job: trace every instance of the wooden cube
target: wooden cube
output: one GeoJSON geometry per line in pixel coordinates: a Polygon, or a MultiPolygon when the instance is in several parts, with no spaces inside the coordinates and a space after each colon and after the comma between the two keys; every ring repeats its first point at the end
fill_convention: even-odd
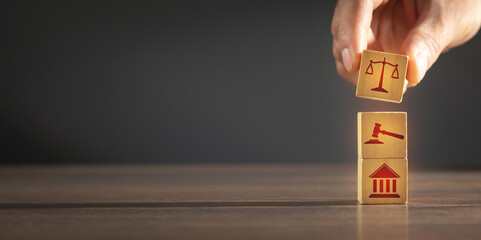
{"type": "Polygon", "coordinates": [[[368,50],[364,50],[362,56],[359,72],[356,93],[357,97],[400,103],[402,101],[403,91],[408,63],[408,56],[404,55],[381,52],[368,50]]]}
{"type": "Polygon", "coordinates": [[[383,159],[387,158],[400,159],[407,158],[407,113],[403,112],[358,112],[358,157],[365,159],[383,159]]]}
{"type": "Polygon", "coordinates": [[[358,199],[361,204],[403,204],[407,203],[408,182],[407,168],[408,170],[407,158],[403,159],[366,159],[358,158],[358,199]]]}

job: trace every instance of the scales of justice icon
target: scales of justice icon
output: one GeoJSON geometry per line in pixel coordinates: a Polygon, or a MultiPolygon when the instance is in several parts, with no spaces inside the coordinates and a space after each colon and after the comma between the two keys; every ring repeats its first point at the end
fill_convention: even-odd
{"type": "Polygon", "coordinates": [[[367,74],[372,75],[373,73],[373,64],[382,64],[382,68],[378,87],[370,89],[373,91],[376,91],[381,92],[388,93],[388,91],[382,87],[385,67],[386,64],[390,66],[394,67],[394,69],[391,75],[391,78],[395,79],[399,79],[398,64],[393,64],[389,62],[387,62],[385,56],[383,60],[384,61],[376,61],[370,60],[370,63],[367,68],[365,72],[367,74]]]}

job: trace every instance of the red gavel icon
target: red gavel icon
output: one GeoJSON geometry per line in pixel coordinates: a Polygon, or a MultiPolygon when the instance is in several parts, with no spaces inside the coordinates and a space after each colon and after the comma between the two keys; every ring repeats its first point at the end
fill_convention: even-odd
{"type": "Polygon", "coordinates": [[[380,129],[381,125],[382,124],[376,123],[375,124],[375,128],[374,126],[372,137],[376,138],[376,139],[372,139],[364,143],[367,144],[383,144],[383,142],[382,142],[377,139],[378,137],[379,133],[386,135],[387,135],[400,139],[404,139],[404,136],[399,134],[394,133],[383,130],[380,129]]]}

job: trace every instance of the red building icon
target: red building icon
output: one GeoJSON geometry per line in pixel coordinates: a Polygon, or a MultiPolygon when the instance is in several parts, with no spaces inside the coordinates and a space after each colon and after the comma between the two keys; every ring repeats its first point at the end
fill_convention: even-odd
{"type": "Polygon", "coordinates": [[[372,180],[372,193],[368,198],[400,198],[400,196],[397,192],[397,183],[396,179],[400,177],[395,171],[391,169],[388,165],[385,163],[369,176],[372,180]]]}

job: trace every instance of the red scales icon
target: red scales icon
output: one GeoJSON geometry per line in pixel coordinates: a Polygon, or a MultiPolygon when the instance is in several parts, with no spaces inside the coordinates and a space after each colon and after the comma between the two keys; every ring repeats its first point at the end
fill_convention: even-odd
{"type": "Polygon", "coordinates": [[[375,123],[375,128],[374,126],[372,137],[377,138],[375,139],[371,139],[368,141],[364,143],[367,144],[384,144],[383,142],[377,139],[379,135],[379,133],[393,137],[400,139],[404,139],[404,135],[402,135],[390,132],[383,130],[379,129],[381,128],[381,124],[377,123],[375,123]]]}
{"type": "Polygon", "coordinates": [[[373,173],[368,177],[372,179],[372,194],[370,194],[369,198],[400,198],[400,195],[396,193],[397,191],[397,183],[396,178],[401,177],[385,163],[380,167],[373,173]]]}
{"type": "Polygon", "coordinates": [[[398,68],[398,64],[393,64],[389,62],[386,62],[386,59],[385,56],[383,61],[376,61],[370,60],[370,63],[367,68],[365,72],[367,74],[372,75],[373,73],[373,64],[383,63],[382,64],[382,69],[378,87],[370,89],[373,91],[376,91],[381,92],[388,93],[388,91],[382,87],[383,83],[384,71],[386,63],[387,64],[395,68],[392,73],[390,78],[397,79],[399,78],[398,68]]]}

